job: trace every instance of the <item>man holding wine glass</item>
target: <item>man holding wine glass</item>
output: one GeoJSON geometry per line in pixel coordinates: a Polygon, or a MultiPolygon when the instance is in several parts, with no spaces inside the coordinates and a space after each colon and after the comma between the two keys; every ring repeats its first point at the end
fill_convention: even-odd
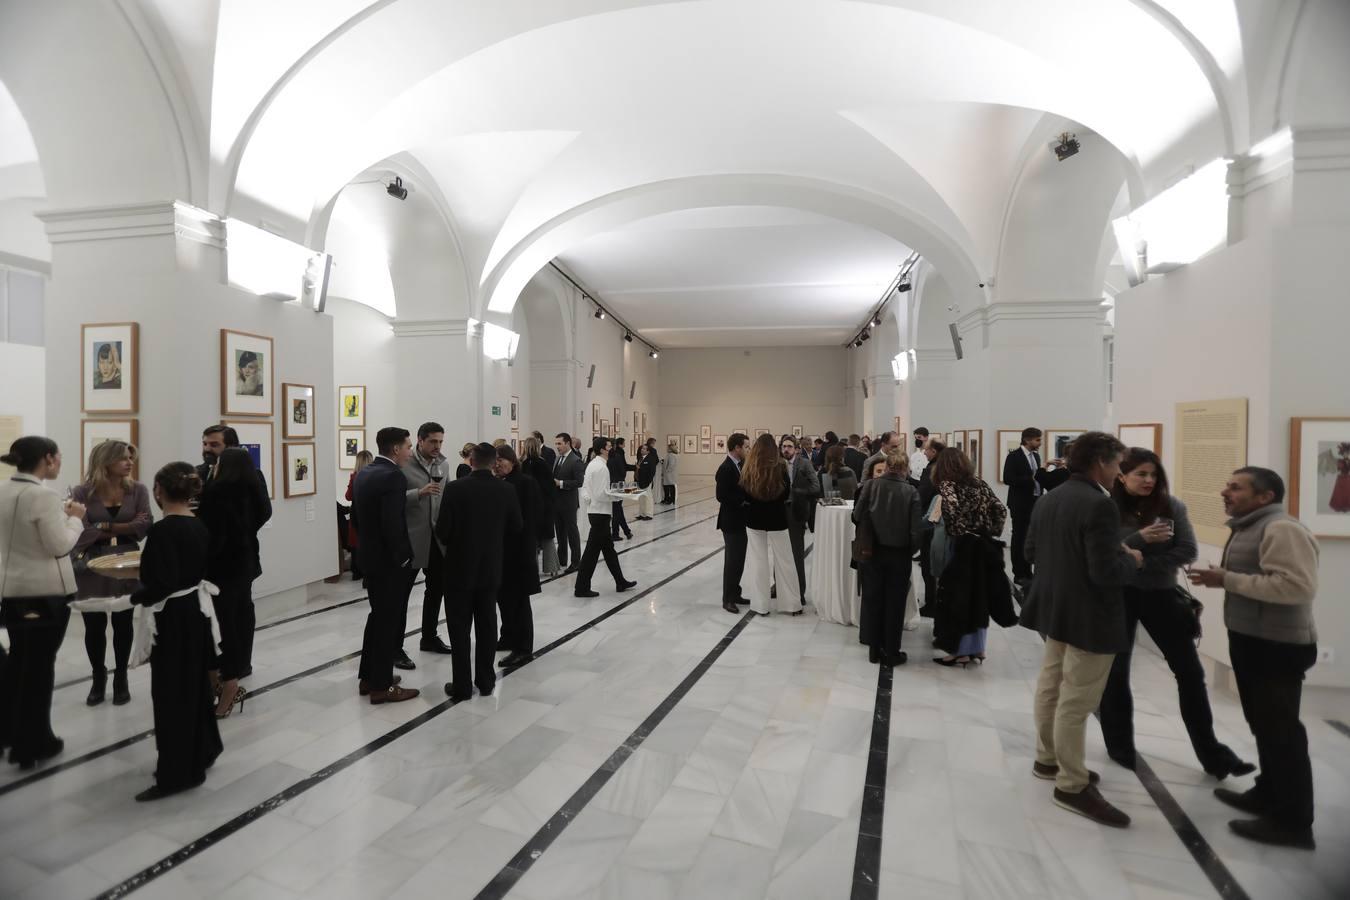
{"type": "MultiPolygon", "coordinates": [[[[433,534],[448,463],[441,451],[444,441],[444,428],[436,422],[426,422],[419,427],[414,451],[402,470],[408,482],[406,511],[408,531],[414,555],[412,567],[423,571],[425,581],[419,649],[425,652],[450,654],[450,647],[436,634],[443,598],[444,551],[433,534]]],[[[412,669],[416,666],[401,648],[395,662],[396,669],[412,669]]]]}

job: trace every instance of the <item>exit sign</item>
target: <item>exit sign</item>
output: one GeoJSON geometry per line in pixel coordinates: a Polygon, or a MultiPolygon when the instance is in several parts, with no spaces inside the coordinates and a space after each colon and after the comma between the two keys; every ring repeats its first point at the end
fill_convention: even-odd
{"type": "Polygon", "coordinates": [[[494,416],[501,416],[501,407],[494,404],[491,408],[491,414],[494,416]]]}

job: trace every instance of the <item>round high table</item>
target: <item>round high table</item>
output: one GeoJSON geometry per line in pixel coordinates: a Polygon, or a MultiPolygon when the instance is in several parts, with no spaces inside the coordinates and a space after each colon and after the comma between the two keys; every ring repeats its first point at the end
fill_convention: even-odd
{"type": "MultiPolygon", "coordinates": [[[[853,501],[847,501],[841,506],[819,506],[816,511],[812,565],[808,583],[808,590],[821,620],[852,626],[860,624],[860,596],[858,590],[858,573],[851,565],[852,543],[856,529],[852,521],[853,501]]],[[[914,582],[912,577],[906,600],[905,620],[908,624],[919,614],[914,582]]]]}

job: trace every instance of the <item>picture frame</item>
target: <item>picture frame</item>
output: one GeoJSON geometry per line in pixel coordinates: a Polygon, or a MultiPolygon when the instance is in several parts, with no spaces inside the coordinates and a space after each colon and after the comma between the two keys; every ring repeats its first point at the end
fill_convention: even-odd
{"type": "Polygon", "coordinates": [[[699,451],[699,439],[698,435],[692,434],[685,434],[683,437],[683,443],[682,452],[689,454],[697,454],[699,451]]]}
{"type": "Polygon", "coordinates": [[[976,476],[982,478],[983,438],[983,429],[968,429],[966,433],[967,439],[967,453],[973,464],[976,476]]]}
{"type": "Polygon", "coordinates": [[[344,385],[338,387],[338,424],[340,428],[363,428],[366,423],[366,385],[344,385]]]}
{"type": "Polygon", "coordinates": [[[614,407],[611,419],[609,421],[616,424],[622,421],[622,413],[620,407],[614,407]]]}
{"type": "Polygon", "coordinates": [[[750,436],[753,438],[757,438],[762,435],[770,433],[768,428],[753,428],[753,432],[750,436]]]}
{"type": "Polygon", "coordinates": [[[700,431],[699,435],[700,439],[704,439],[711,440],[712,436],[712,430],[711,425],[700,425],[700,431]]]}
{"type": "Polygon", "coordinates": [[[681,449],[681,436],[677,434],[668,434],[666,437],[666,444],[667,452],[672,445],[681,449]]]}
{"type": "Polygon", "coordinates": [[[600,422],[600,435],[607,437],[614,437],[615,435],[611,433],[611,424],[609,420],[602,420],[600,422]]]}
{"type": "Polygon", "coordinates": [[[134,322],[116,323],[89,323],[81,325],[81,411],[88,414],[134,414],[138,412],[139,390],[139,324],[134,322]]]}
{"type": "Polygon", "coordinates": [[[712,454],[712,438],[700,438],[700,452],[704,454],[712,454]]]}
{"type": "Polygon", "coordinates": [[[643,430],[640,426],[641,420],[641,416],[639,412],[635,410],[633,413],[633,434],[639,434],[643,430]]]}
{"type": "Polygon", "coordinates": [[[284,497],[288,499],[317,494],[316,465],[317,461],[316,444],[312,442],[283,443],[284,497]]]}
{"type": "Polygon", "coordinates": [[[1287,505],[1289,513],[1304,523],[1320,538],[1350,539],[1350,417],[1295,417],[1290,419],[1290,457],[1287,505]]]}
{"type": "Polygon", "coordinates": [[[598,403],[592,403],[592,433],[598,435],[600,428],[600,408],[598,403]]]}
{"type": "Polygon", "coordinates": [[[282,383],[283,403],[283,440],[314,438],[316,409],[314,404],[315,390],[313,385],[293,383],[282,383]]]}
{"type": "Polygon", "coordinates": [[[968,439],[966,430],[958,430],[952,433],[954,442],[951,446],[953,446],[965,453],[967,452],[968,439]]]}
{"type": "Polygon", "coordinates": [[[641,416],[641,432],[646,435],[648,427],[647,415],[644,411],[641,416]]]}
{"type": "Polygon", "coordinates": [[[898,433],[902,431],[902,417],[896,416],[893,423],[894,426],[892,430],[898,433]]]}
{"type": "Polygon", "coordinates": [[[804,436],[804,428],[800,425],[793,425],[790,430],[793,437],[799,440],[804,436]]]}
{"type": "Polygon", "coordinates": [[[713,452],[723,454],[727,453],[727,435],[714,435],[713,439],[713,452]]]}
{"type": "MultiPolygon", "coordinates": [[[[16,415],[0,415],[0,448],[8,449],[13,442],[24,435],[23,417],[16,415]]],[[[8,480],[17,470],[13,467],[0,462],[0,480],[8,480]]]]}
{"type": "Polygon", "coordinates": [[[518,431],[519,427],[519,414],[520,398],[515,395],[511,395],[509,409],[509,420],[512,431],[518,431]]]}
{"type": "MultiPolygon", "coordinates": [[[[998,429],[997,433],[998,458],[996,462],[998,467],[998,480],[999,484],[1005,484],[1002,477],[1003,471],[1003,462],[1010,453],[1020,448],[1022,429],[998,429]]],[[[1045,460],[1044,454],[1040,457],[1045,460]]]]}
{"type": "Polygon", "coordinates": [[[274,415],[276,357],[273,351],[273,339],[267,336],[227,329],[220,329],[220,368],[221,416],[245,416],[270,417],[274,415]]]}
{"type": "MultiPolygon", "coordinates": [[[[120,440],[138,448],[139,434],[138,419],[86,419],[81,421],[81,436],[80,477],[82,481],[87,475],[86,469],[91,450],[98,444],[108,440],[120,440]]],[[[133,461],[132,479],[139,480],[139,453],[133,461]]]]}
{"type": "Polygon", "coordinates": [[[274,439],[274,424],[270,421],[223,420],[221,424],[233,427],[239,436],[240,446],[248,451],[253,459],[254,464],[263,474],[266,481],[269,498],[275,498],[274,439]]]}
{"type": "Polygon", "coordinates": [[[1162,455],[1163,427],[1162,423],[1134,423],[1117,425],[1118,437],[1127,447],[1139,447],[1149,449],[1160,457],[1162,455]]]}
{"type": "Polygon", "coordinates": [[[352,429],[339,429],[337,446],[338,460],[338,469],[343,470],[354,470],[356,466],[356,456],[362,450],[366,449],[366,431],[363,427],[352,429]]]}
{"type": "Polygon", "coordinates": [[[1042,461],[1047,462],[1053,459],[1063,459],[1064,448],[1073,440],[1085,433],[1090,429],[1059,428],[1057,429],[1047,429],[1044,434],[1044,440],[1041,453],[1042,461]]]}

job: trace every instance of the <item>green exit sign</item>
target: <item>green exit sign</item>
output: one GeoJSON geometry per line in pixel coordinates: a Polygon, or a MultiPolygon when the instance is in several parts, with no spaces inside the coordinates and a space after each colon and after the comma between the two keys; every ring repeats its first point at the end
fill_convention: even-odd
{"type": "Polygon", "coordinates": [[[501,416],[501,407],[494,404],[491,408],[491,414],[495,416],[501,416]]]}

